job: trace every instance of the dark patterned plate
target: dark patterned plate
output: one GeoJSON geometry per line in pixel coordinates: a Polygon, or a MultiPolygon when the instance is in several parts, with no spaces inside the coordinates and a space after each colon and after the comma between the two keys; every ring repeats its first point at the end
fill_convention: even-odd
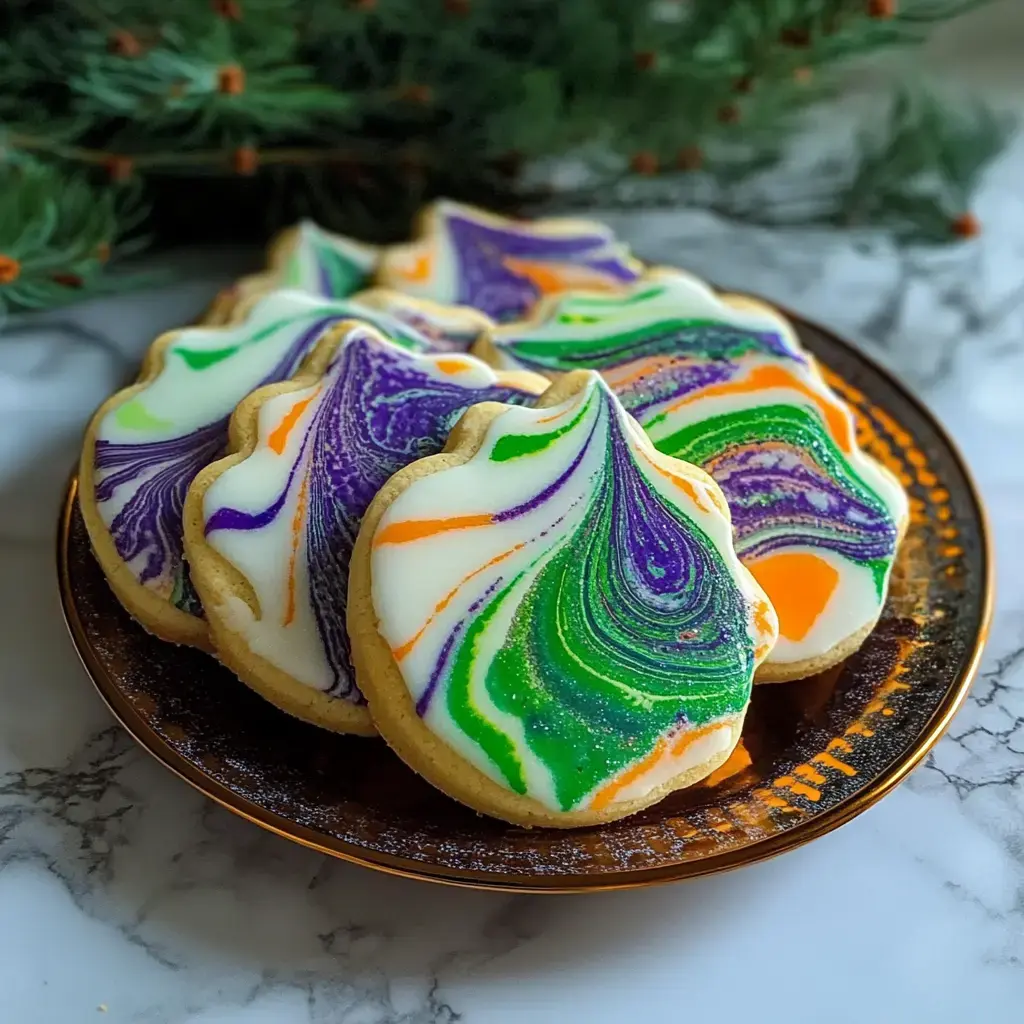
{"type": "Polygon", "coordinates": [[[964,697],[977,664],[990,613],[991,562],[982,506],[961,457],[931,415],[887,372],[837,337],[794,316],[801,340],[821,360],[831,385],[858,410],[860,443],[901,477],[911,496],[911,525],[899,557],[884,618],[857,655],[836,669],[798,683],[757,687],[740,745],[730,760],[708,780],[624,821],[570,832],[513,827],[475,814],[438,793],[399,762],[381,741],[337,736],[293,720],[260,699],[208,656],[164,643],[147,634],[120,608],[92,556],[71,483],[59,528],[58,567],[65,616],[83,662],[105,700],[132,735],[162,762],[217,802],[273,831],[326,853],[385,871],[468,886],[539,891],[589,890],[650,884],[715,872],[761,860],[799,846],[850,820],[898,784],[939,738],[964,697]]]}

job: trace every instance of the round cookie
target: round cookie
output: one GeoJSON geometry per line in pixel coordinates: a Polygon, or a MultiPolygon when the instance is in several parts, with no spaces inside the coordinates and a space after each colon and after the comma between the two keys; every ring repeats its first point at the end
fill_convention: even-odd
{"type": "Polygon", "coordinates": [[[638,419],[660,452],[703,466],[722,487],[731,508],[737,552],[771,598],[780,620],[780,639],[756,676],[760,683],[802,678],[836,664],[858,648],[881,615],[893,560],[908,517],[907,498],[895,477],[857,447],[853,414],[826,386],[812,358],[802,350],[786,320],[768,306],[743,296],[718,295],[696,278],[678,271],[654,271],[618,296],[573,293],[544,302],[530,321],[497,328],[474,349],[496,368],[528,368],[552,377],[582,367],[599,370],[627,409],[638,419]]]}
{"type": "Polygon", "coordinates": [[[378,248],[347,237],[328,232],[309,220],[305,220],[279,233],[269,244],[266,270],[245,277],[217,294],[203,318],[207,324],[222,324],[236,321],[244,315],[247,304],[270,291],[285,288],[294,289],[325,298],[344,298],[364,287],[368,282],[378,259],[378,248]]]}
{"type": "Polygon", "coordinates": [[[513,220],[448,200],[440,200],[427,207],[421,216],[419,236],[415,241],[383,249],[375,280],[402,292],[447,303],[457,303],[475,307],[500,322],[525,316],[541,296],[573,288],[614,289],[634,281],[644,269],[607,227],[598,223],[572,219],[513,220]]]}
{"type": "Polygon", "coordinates": [[[410,766],[449,795],[479,811],[522,825],[579,826],[623,817],[705,777],[727,759],[738,739],[756,667],[774,643],[776,627],[772,606],[733,552],[727,507],[718,486],[700,469],[659,454],[596,373],[571,374],[548,390],[532,410],[485,403],[470,410],[453,430],[444,453],[407,466],[383,487],[365,515],[351,563],[348,620],[357,677],[381,735],[410,766]]]}
{"type": "Polygon", "coordinates": [[[204,326],[169,332],[156,340],[147,354],[138,381],[106,401],[91,420],[84,442],[80,470],[80,505],[95,553],[118,598],[142,625],[165,640],[201,646],[207,645],[207,631],[198,597],[190,582],[182,551],[181,516],[186,490],[198,471],[223,453],[227,440],[228,419],[237,404],[256,387],[290,377],[317,342],[340,323],[353,317],[375,325],[403,347],[426,352],[461,347],[478,332],[483,321],[476,311],[443,308],[403,296],[393,305],[399,316],[415,316],[417,326],[410,326],[386,311],[390,297],[375,289],[364,304],[357,295],[347,300],[327,300],[287,289],[252,298],[240,322],[218,328],[204,326]],[[455,331],[451,343],[444,339],[447,330],[455,331]],[[429,334],[423,331],[440,314],[429,334]]]}
{"type": "Polygon", "coordinates": [[[201,598],[217,656],[249,686],[286,711],[322,727],[342,732],[373,733],[365,702],[354,682],[345,622],[350,555],[365,508],[389,477],[412,461],[441,451],[454,424],[468,407],[483,401],[532,404],[548,382],[530,373],[499,374],[468,354],[417,355],[393,344],[371,328],[349,321],[319,343],[299,376],[258,390],[242,402],[231,421],[231,454],[201,470],[188,492],[184,521],[185,548],[192,579],[201,598]]]}

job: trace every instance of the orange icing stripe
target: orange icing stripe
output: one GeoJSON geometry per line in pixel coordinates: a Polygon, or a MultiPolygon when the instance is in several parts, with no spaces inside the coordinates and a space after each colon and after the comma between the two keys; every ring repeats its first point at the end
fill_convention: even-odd
{"type": "Polygon", "coordinates": [[[662,476],[677,486],[688,496],[701,511],[706,512],[710,511],[702,501],[700,495],[692,482],[681,476],[676,475],[670,472],[651,459],[647,452],[641,452],[650,466],[662,476]]]}
{"type": "Polygon", "coordinates": [[[761,640],[755,651],[755,657],[759,659],[771,650],[777,638],[776,631],[769,619],[769,613],[772,609],[771,605],[762,601],[756,601],[754,609],[754,625],[761,640]]]}
{"type": "Polygon", "coordinates": [[[600,810],[608,806],[613,800],[617,793],[638,779],[655,765],[661,758],[667,745],[666,740],[662,737],[648,756],[628,769],[624,773],[601,788],[595,795],[590,804],[591,810],[600,810]]]}
{"type": "Polygon", "coordinates": [[[720,722],[711,722],[697,728],[685,731],[677,740],[672,749],[672,757],[679,757],[689,747],[696,741],[720,729],[726,727],[720,722]]]}
{"type": "Polygon", "coordinates": [[[566,408],[564,408],[553,414],[542,418],[536,421],[538,425],[554,422],[563,417],[578,410],[578,406],[574,405],[570,405],[566,408]]]}
{"type": "Polygon", "coordinates": [[[443,358],[435,361],[434,364],[440,371],[447,374],[454,375],[465,371],[471,368],[471,364],[465,360],[456,358],[443,358]]]}
{"type": "Polygon", "coordinates": [[[484,565],[471,572],[460,581],[441,601],[436,604],[434,611],[423,625],[410,640],[391,651],[396,661],[401,661],[412,649],[438,614],[442,612],[456,595],[463,585],[474,577],[508,557],[525,546],[525,542],[520,542],[512,548],[493,558],[484,565]]]}
{"type": "Polygon", "coordinates": [[[798,551],[778,553],[747,563],[747,567],[774,605],[778,617],[781,636],[796,642],[803,640],[827,606],[839,583],[839,572],[831,564],[814,554],[798,551]]]}
{"type": "Polygon", "coordinates": [[[389,543],[400,544],[410,542],[453,530],[479,527],[492,524],[494,518],[487,513],[454,517],[445,519],[413,520],[391,524],[378,532],[373,541],[374,548],[389,543]]]}
{"type": "Polygon", "coordinates": [[[546,294],[559,292],[565,289],[566,283],[556,268],[511,257],[506,257],[503,264],[512,272],[527,279],[536,286],[541,293],[546,294]]]}
{"type": "Polygon", "coordinates": [[[291,547],[287,579],[287,591],[286,608],[283,623],[286,627],[294,621],[296,601],[295,596],[296,587],[295,574],[300,536],[308,501],[308,486],[309,476],[307,472],[303,477],[298,496],[297,503],[291,526],[291,547]]]}
{"type": "Polygon", "coordinates": [[[304,411],[319,393],[321,387],[317,387],[313,394],[297,402],[288,410],[268,437],[268,446],[278,455],[283,454],[291,432],[304,411]]]}
{"type": "Polygon", "coordinates": [[[415,257],[411,265],[401,266],[398,269],[401,276],[411,282],[422,283],[429,279],[432,261],[431,254],[427,251],[415,257]]]}
{"type": "MultiPolygon", "coordinates": [[[[608,806],[613,801],[617,794],[651,770],[662,758],[668,747],[668,740],[664,736],[658,742],[649,755],[600,789],[589,803],[592,810],[600,810],[608,806]]],[[[713,722],[691,730],[684,731],[671,747],[670,757],[677,758],[696,741],[724,727],[721,722],[713,722]]]]}
{"type": "Polygon", "coordinates": [[[601,274],[577,267],[544,264],[514,257],[508,256],[502,260],[504,266],[512,272],[530,281],[543,294],[557,293],[573,287],[605,291],[611,290],[615,287],[601,274]]]}
{"type": "Polygon", "coordinates": [[[788,369],[777,366],[761,366],[756,368],[745,378],[706,388],[693,395],[682,398],[666,410],[666,415],[692,402],[710,398],[749,393],[774,388],[791,388],[809,399],[820,412],[838,446],[845,452],[853,450],[854,442],[852,421],[846,410],[833,402],[829,402],[788,369]]]}

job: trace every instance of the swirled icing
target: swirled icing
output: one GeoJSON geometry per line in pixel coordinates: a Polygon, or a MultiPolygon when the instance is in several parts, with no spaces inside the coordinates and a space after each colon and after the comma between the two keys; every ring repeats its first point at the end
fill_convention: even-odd
{"type": "Polygon", "coordinates": [[[362,306],[376,310],[391,317],[406,327],[415,331],[429,342],[433,351],[466,352],[486,332],[494,328],[495,324],[486,314],[467,306],[449,305],[414,297],[386,288],[372,288],[361,292],[353,298],[362,306]]]}
{"type": "Polygon", "coordinates": [[[308,219],[279,233],[268,247],[267,269],[244,277],[218,294],[204,318],[204,323],[216,325],[245,319],[248,306],[256,299],[278,289],[293,289],[324,298],[344,298],[364,287],[369,281],[379,258],[379,249],[347,237],[328,232],[308,219]]]}
{"type": "Polygon", "coordinates": [[[495,366],[529,368],[551,375],[585,366],[600,370],[625,407],[640,421],[660,452],[703,466],[721,486],[731,509],[738,554],[768,592],[779,614],[781,638],[768,659],[770,666],[815,661],[879,617],[908,502],[897,482],[857,447],[853,415],[825,384],[811,359],[801,350],[784,320],[764,307],[735,297],[722,299],[689,275],[657,272],[619,296],[567,295],[549,303],[532,322],[498,329],[480,349],[495,366]]]}
{"type": "Polygon", "coordinates": [[[297,225],[271,257],[275,288],[292,288],[327,298],[343,298],[363,288],[368,282],[378,258],[379,250],[362,242],[324,230],[310,220],[304,220],[297,225]]]}
{"type": "Polygon", "coordinates": [[[447,303],[459,303],[477,308],[500,322],[524,316],[541,296],[573,288],[610,289],[631,282],[640,275],[642,267],[607,227],[593,222],[563,219],[520,221],[508,219],[468,206],[442,199],[426,210],[419,240],[384,249],[377,275],[380,282],[399,291],[447,303]]]}
{"type": "MultiPolygon", "coordinates": [[[[187,488],[199,469],[220,455],[227,441],[228,418],[236,405],[254,388],[290,377],[318,340],[343,320],[355,318],[375,325],[404,348],[425,352],[464,346],[468,339],[460,311],[449,311],[430,336],[385,311],[390,298],[381,291],[372,292],[369,305],[354,299],[330,301],[295,291],[271,292],[254,305],[245,320],[227,328],[191,327],[158,341],[149,361],[161,361],[155,375],[108,405],[94,424],[94,493],[97,510],[114,543],[118,556],[128,565],[139,584],[168,601],[169,605],[190,616],[201,616],[200,603],[186,572],[182,542],[182,508],[187,488]],[[450,343],[443,338],[446,326],[461,324],[460,332],[450,343]]],[[[415,313],[420,322],[431,320],[433,308],[403,296],[395,310],[415,313]]]]}
{"type": "Polygon", "coordinates": [[[730,728],[746,709],[754,668],[775,639],[774,613],[733,552],[727,512],[719,488],[701,470],[659,455],[596,374],[585,374],[567,399],[551,407],[505,410],[494,418],[469,461],[416,478],[386,509],[371,538],[370,573],[373,610],[420,718],[446,744],[496,783],[553,811],[596,810],[641,797],[732,745],[730,728]]]}
{"type": "Polygon", "coordinates": [[[322,344],[336,348],[322,376],[312,384],[273,395],[259,405],[258,433],[251,452],[219,473],[202,496],[205,542],[239,570],[255,598],[255,607],[234,594],[215,573],[202,587],[209,616],[217,615],[255,653],[295,680],[341,699],[362,700],[353,680],[345,618],[349,560],[362,515],[377,492],[392,474],[415,460],[440,451],[453,424],[470,405],[485,401],[532,404],[538,391],[505,385],[489,366],[467,355],[420,355],[403,350],[370,329],[358,327],[322,344]]]}

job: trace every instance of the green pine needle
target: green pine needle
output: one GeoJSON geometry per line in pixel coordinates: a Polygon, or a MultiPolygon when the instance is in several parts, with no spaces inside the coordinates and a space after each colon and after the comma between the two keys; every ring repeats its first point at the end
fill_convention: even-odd
{"type": "Polygon", "coordinates": [[[202,231],[229,215],[268,231],[301,213],[318,217],[337,229],[386,237],[402,236],[415,205],[440,191],[491,205],[520,205],[538,196],[520,166],[550,166],[568,158],[590,174],[576,193],[558,192],[557,203],[651,203],[698,206],[755,223],[839,225],[888,230],[899,243],[946,243],[986,168],[1005,143],[1010,125],[982,104],[960,104],[922,88],[897,95],[886,119],[861,133],[856,148],[785,179],[789,150],[807,128],[804,113],[835,98],[850,62],[923,42],[934,28],[987,0],[902,0],[873,18],[866,0],[248,0],[217,4],[207,0],[59,0],[22,2],[0,9],[0,147],[0,302],[9,307],[49,306],[110,287],[104,257],[145,222],[202,231]],[[783,177],[783,189],[766,188],[770,176],[783,177]]]}
{"type": "Polygon", "coordinates": [[[865,130],[860,137],[860,158],[848,184],[838,192],[830,220],[841,224],[879,227],[891,231],[898,240],[906,243],[933,244],[950,240],[954,220],[969,210],[970,198],[988,164],[1001,152],[1015,127],[1011,119],[980,103],[956,103],[938,93],[904,89],[894,99],[883,127],[865,130]]]}
{"type": "MultiPolygon", "coordinates": [[[[97,190],[82,176],[26,158],[0,165],[0,307],[7,310],[53,307],[108,291],[116,286],[104,272],[112,257],[125,255],[138,247],[124,241],[139,223],[142,211],[137,196],[109,189],[97,190]]],[[[122,276],[116,281],[119,288],[137,282],[122,276]]]]}

